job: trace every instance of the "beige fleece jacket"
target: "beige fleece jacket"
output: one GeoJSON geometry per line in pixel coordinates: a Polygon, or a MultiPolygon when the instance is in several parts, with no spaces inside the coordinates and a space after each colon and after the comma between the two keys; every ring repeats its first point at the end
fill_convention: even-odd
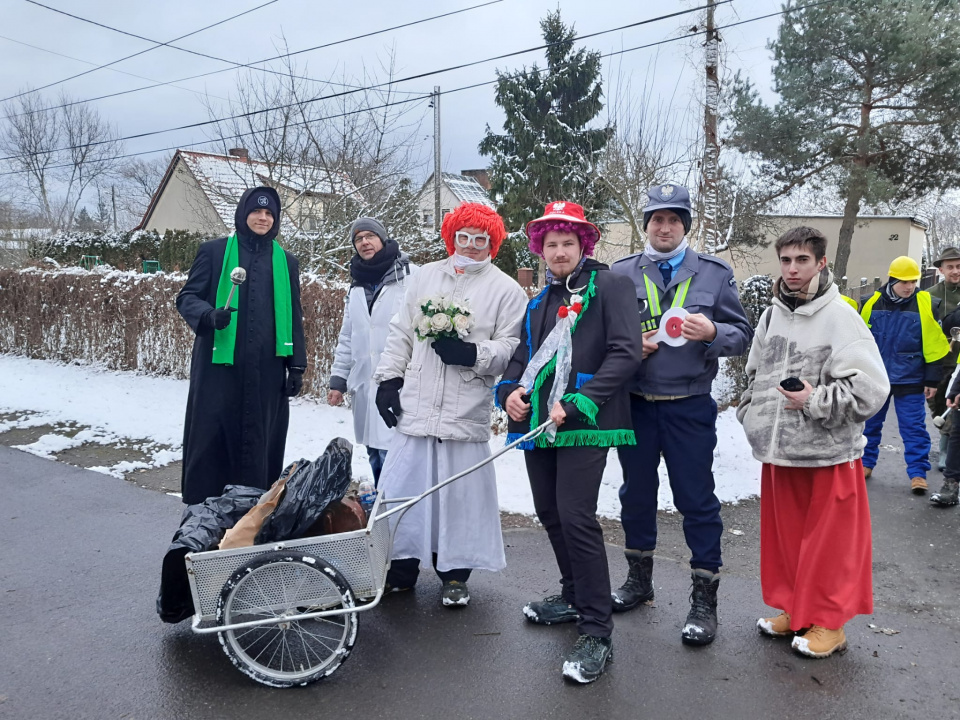
{"type": "Polygon", "coordinates": [[[825,467],[855,460],[861,457],[866,440],[863,434],[864,422],[881,408],[891,390],[879,351],[869,329],[853,308],[842,300],[836,286],[832,286],[824,295],[792,311],[776,298],[760,319],[747,364],[748,386],[736,411],[755,456],[760,462],[792,467],[825,467]],[[792,376],[808,381],[814,388],[802,410],[785,410],[786,398],[777,391],[780,381],[792,376]]]}

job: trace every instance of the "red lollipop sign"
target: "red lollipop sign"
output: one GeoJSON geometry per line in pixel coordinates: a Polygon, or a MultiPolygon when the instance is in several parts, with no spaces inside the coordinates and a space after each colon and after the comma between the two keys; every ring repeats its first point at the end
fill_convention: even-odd
{"type": "Polygon", "coordinates": [[[687,340],[682,337],[682,325],[684,320],[689,313],[682,307],[668,309],[661,317],[658,330],[656,334],[652,336],[651,340],[656,343],[664,343],[671,346],[680,346],[686,344],[687,340]]]}
{"type": "Polygon", "coordinates": [[[682,330],[683,319],[675,316],[666,319],[664,328],[667,335],[671,338],[677,338],[681,336],[682,330]]]}

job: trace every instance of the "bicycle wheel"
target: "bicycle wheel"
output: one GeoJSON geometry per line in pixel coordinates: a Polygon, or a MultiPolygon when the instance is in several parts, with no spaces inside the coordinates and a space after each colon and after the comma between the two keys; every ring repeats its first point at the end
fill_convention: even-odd
{"type": "Polygon", "coordinates": [[[225,652],[235,666],[257,682],[275,687],[306,685],[333,673],[347,658],[355,642],[359,624],[356,612],[305,620],[283,619],[308,612],[355,607],[354,597],[348,583],[338,571],[322,559],[307,555],[282,551],[264,554],[237,570],[223,587],[217,609],[218,625],[229,625],[270,618],[282,619],[277,623],[220,632],[219,637],[225,652]]]}

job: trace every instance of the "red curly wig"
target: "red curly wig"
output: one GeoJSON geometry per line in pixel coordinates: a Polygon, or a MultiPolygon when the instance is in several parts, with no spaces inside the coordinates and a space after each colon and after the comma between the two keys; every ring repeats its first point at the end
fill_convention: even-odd
{"type": "Polygon", "coordinates": [[[453,255],[456,250],[454,240],[456,232],[465,227],[477,227],[490,235],[490,258],[495,258],[500,247],[507,234],[502,218],[491,208],[479,203],[464,203],[444,217],[441,228],[441,235],[445,242],[448,255],[453,255]]]}

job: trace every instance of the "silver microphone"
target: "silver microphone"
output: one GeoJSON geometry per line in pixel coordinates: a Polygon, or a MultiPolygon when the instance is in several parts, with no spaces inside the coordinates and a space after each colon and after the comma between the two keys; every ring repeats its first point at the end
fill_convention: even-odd
{"type": "Polygon", "coordinates": [[[232,298],[237,287],[245,281],[247,273],[245,269],[238,266],[232,270],[230,278],[233,284],[228,295],[224,309],[230,308],[232,298]]]}

